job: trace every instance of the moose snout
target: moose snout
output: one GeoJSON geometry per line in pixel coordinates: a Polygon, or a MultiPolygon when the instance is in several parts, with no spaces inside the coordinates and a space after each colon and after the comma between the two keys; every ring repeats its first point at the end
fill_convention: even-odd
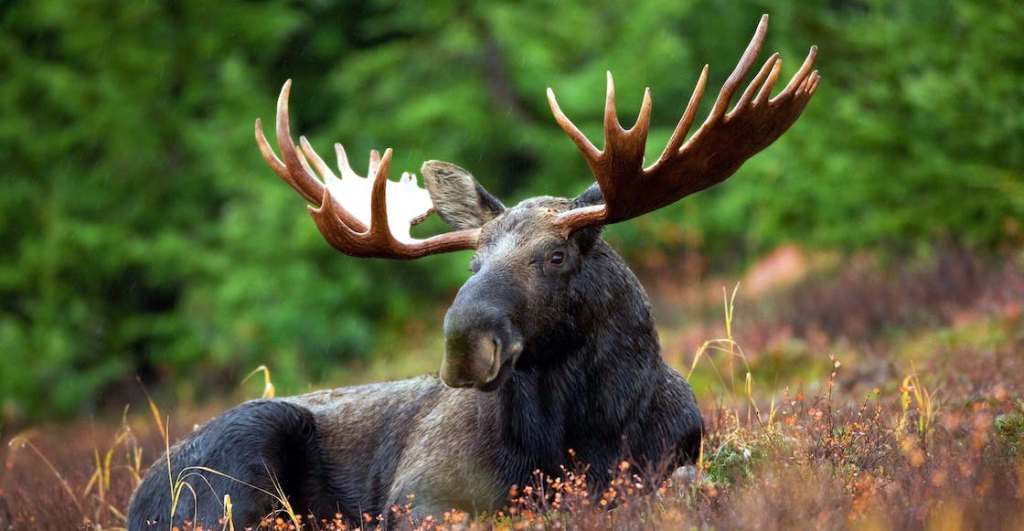
{"type": "Polygon", "coordinates": [[[500,339],[489,333],[472,334],[472,338],[462,334],[456,334],[446,337],[446,350],[440,373],[442,381],[450,387],[471,387],[488,383],[496,377],[501,367],[501,357],[502,343],[500,339]]]}
{"type": "Polygon", "coordinates": [[[496,383],[502,373],[510,371],[522,347],[522,342],[509,319],[494,308],[480,307],[462,309],[453,307],[445,317],[445,352],[440,371],[441,380],[450,387],[474,387],[490,391],[489,384],[496,383]]]}

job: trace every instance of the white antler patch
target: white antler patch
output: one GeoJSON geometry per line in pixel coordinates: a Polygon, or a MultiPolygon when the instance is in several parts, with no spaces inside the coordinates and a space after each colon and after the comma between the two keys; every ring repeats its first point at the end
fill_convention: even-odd
{"type": "MultiPolygon", "coordinates": [[[[414,240],[410,234],[411,225],[417,224],[433,211],[433,204],[427,190],[418,186],[416,175],[405,171],[398,182],[387,180],[386,193],[388,223],[392,236],[399,241],[407,243],[414,240]]],[[[325,167],[321,169],[331,195],[341,203],[344,208],[368,227],[371,222],[371,210],[372,180],[357,174],[351,167],[346,153],[341,144],[335,144],[340,177],[325,167]]],[[[374,152],[370,158],[368,175],[372,176],[377,172],[380,157],[374,152]]]]}

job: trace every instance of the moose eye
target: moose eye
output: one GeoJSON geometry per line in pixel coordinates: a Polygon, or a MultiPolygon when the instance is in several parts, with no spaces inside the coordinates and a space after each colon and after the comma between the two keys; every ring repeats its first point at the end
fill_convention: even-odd
{"type": "Polygon", "coordinates": [[[558,265],[562,264],[564,260],[564,253],[561,251],[553,251],[549,257],[549,261],[551,264],[558,265]]]}

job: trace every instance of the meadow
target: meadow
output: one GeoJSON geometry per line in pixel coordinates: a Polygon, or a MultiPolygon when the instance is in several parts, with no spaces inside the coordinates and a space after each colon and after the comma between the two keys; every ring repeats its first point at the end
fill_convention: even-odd
{"type": "MultiPolygon", "coordinates": [[[[792,529],[1024,529],[1024,489],[1024,256],[980,257],[960,249],[948,249],[929,258],[894,264],[865,254],[846,261],[786,247],[768,256],[741,278],[717,278],[689,284],[654,272],[645,280],[652,290],[666,359],[688,377],[698,395],[707,426],[702,455],[696,466],[655,484],[624,460],[610,488],[600,493],[587,492],[586,463],[575,463],[559,478],[536,477],[536,483],[511,489],[507,508],[498,514],[474,515],[452,512],[437,521],[402,520],[410,528],[469,529],[672,529],[687,528],[792,529]]],[[[123,416],[34,429],[10,441],[0,485],[0,522],[3,528],[116,529],[123,525],[128,496],[147,466],[162,453],[165,429],[171,442],[230,403],[199,405],[150,403],[140,391],[123,416]]],[[[430,334],[410,341],[402,355],[382,356],[357,372],[370,380],[428,372],[440,357],[438,338],[430,334]]],[[[303,515],[300,507],[269,515],[262,525],[272,529],[334,529],[345,526],[332,515],[303,515]]],[[[272,369],[258,372],[232,392],[238,400],[274,394],[272,369]]],[[[198,477],[191,477],[181,495],[211,496],[198,477]]],[[[203,529],[241,529],[229,517],[203,529]]],[[[364,528],[375,528],[381,515],[365,515],[364,528]]],[[[336,383],[355,383],[359,379],[341,376],[336,383]]]]}

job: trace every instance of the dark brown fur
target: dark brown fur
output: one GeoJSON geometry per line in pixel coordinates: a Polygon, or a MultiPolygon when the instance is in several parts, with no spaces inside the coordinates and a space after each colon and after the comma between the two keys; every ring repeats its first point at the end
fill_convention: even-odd
{"type": "MultiPolygon", "coordinates": [[[[507,210],[470,178],[456,172],[426,172],[428,186],[443,217],[462,226],[482,225],[480,245],[471,265],[474,272],[454,301],[445,319],[446,351],[440,379],[431,377],[323,391],[278,400],[248,402],[215,418],[170,451],[173,475],[186,467],[203,465],[268,490],[273,475],[298,511],[326,515],[340,513],[354,522],[364,513],[386,515],[390,506],[413,500],[414,514],[420,517],[453,508],[474,512],[500,509],[510,486],[529,484],[535,469],[556,476],[574,449],[577,460],[590,466],[589,479],[598,492],[620,459],[634,459],[642,470],[666,470],[692,461],[698,452],[703,424],[688,383],[662,360],[647,295],[622,259],[600,239],[599,229],[587,229],[564,239],[552,224],[556,212],[602,200],[595,188],[576,199],[533,198],[507,210]],[[472,193],[473,201],[451,201],[452,193],[472,193]]],[[[207,473],[214,496],[201,481],[193,481],[201,495],[198,507],[185,495],[174,517],[175,523],[196,514],[202,522],[215,521],[224,511],[218,504],[225,492],[232,495],[236,523],[248,524],[274,509],[273,499],[247,486],[207,473]]],[[[170,509],[167,462],[161,457],[134,496],[129,513],[129,528],[166,527],[170,509]]]]}

